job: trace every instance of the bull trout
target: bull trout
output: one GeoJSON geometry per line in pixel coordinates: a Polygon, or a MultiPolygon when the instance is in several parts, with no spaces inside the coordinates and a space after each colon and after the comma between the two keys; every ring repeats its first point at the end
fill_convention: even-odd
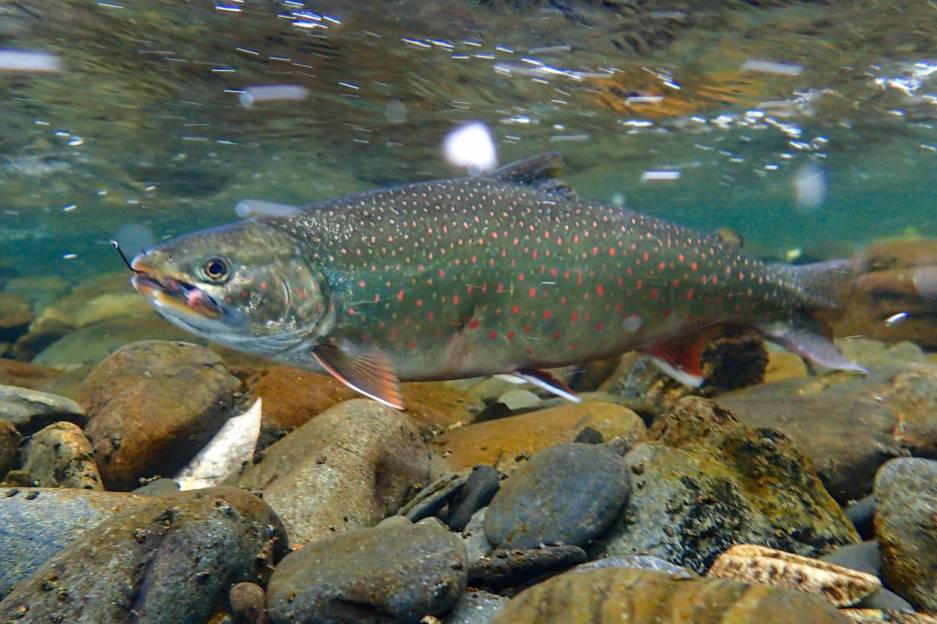
{"type": "Polygon", "coordinates": [[[297,366],[327,372],[356,391],[401,410],[400,381],[454,379],[493,374],[511,374],[573,399],[567,387],[542,370],[641,350],[679,381],[696,387],[702,382],[701,355],[706,342],[724,326],[748,326],[806,359],[833,369],[862,371],[839,352],[811,311],[840,305],[838,294],[850,274],[844,261],[797,267],[762,263],[719,238],[618,207],[581,199],[553,176],[561,165],[558,155],[549,154],[507,166],[487,176],[423,182],[321,202],[282,216],[261,216],[176,238],[138,255],[131,263],[133,285],[171,323],[227,346],[297,366]]]}

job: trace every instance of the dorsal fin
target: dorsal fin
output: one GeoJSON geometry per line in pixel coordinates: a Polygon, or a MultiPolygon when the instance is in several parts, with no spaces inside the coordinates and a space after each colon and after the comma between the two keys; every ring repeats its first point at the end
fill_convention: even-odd
{"type": "Polygon", "coordinates": [[[528,185],[543,191],[557,194],[574,199],[575,194],[567,182],[558,177],[561,173],[565,166],[561,156],[558,152],[550,152],[508,164],[490,173],[486,177],[513,184],[528,185]]]}

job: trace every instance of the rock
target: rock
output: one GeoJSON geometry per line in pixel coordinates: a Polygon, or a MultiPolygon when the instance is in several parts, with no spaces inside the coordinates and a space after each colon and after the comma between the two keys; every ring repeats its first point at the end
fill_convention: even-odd
{"type": "Polygon", "coordinates": [[[807,556],[818,556],[835,546],[858,541],[854,529],[820,483],[805,457],[782,433],[769,429],[749,429],[709,400],[689,396],[675,404],[651,430],[657,441],[639,444],[624,457],[632,475],[632,492],[619,521],[589,552],[594,558],[647,553],[703,573],[720,553],[736,543],[754,543],[807,556]]]}
{"type": "Polygon", "coordinates": [[[465,483],[457,492],[449,504],[447,523],[453,531],[462,531],[466,526],[475,512],[488,505],[499,489],[500,483],[498,472],[490,466],[481,465],[473,468],[465,483]]]}
{"type": "Polygon", "coordinates": [[[57,554],[23,580],[0,603],[0,619],[13,619],[27,613],[32,621],[51,621],[84,623],[132,621],[200,624],[226,603],[232,583],[263,580],[269,568],[285,550],[286,536],[275,514],[259,499],[237,488],[214,488],[146,499],[144,505],[106,521],[83,533],[72,545],[57,554]]]}
{"type": "MultiPolygon", "coordinates": [[[[196,344],[206,345],[207,341],[172,325],[165,320],[151,313],[121,318],[88,325],[68,333],[42,348],[33,359],[33,363],[61,370],[68,370],[83,366],[93,367],[121,348],[136,342],[153,340],[168,341],[181,341],[196,344]]],[[[18,352],[22,358],[23,341],[17,344],[18,352]]]]}
{"type": "Polygon", "coordinates": [[[22,433],[29,434],[60,420],[83,424],[85,420],[85,410],[73,400],[53,394],[12,386],[0,386],[0,418],[8,421],[22,433]]]}
{"type": "Polygon", "coordinates": [[[0,420],[0,481],[2,481],[7,472],[13,468],[17,461],[18,455],[19,435],[13,425],[8,421],[4,420],[0,420]]]}
{"type": "Polygon", "coordinates": [[[844,510],[846,517],[852,522],[860,536],[864,539],[871,539],[874,535],[874,529],[873,525],[875,510],[875,500],[873,495],[868,495],[849,505],[844,510]]]}
{"type": "Polygon", "coordinates": [[[468,575],[469,585],[494,591],[500,591],[507,588],[521,586],[529,581],[559,572],[586,561],[588,557],[581,547],[569,545],[557,545],[527,549],[495,550],[470,564],[468,575]]]}
{"type": "Polygon", "coordinates": [[[841,546],[820,558],[824,562],[870,574],[882,578],[882,566],[879,546],[876,541],[872,540],[841,546]]]}
{"type": "Polygon", "coordinates": [[[468,479],[457,474],[449,474],[438,479],[423,489],[413,498],[398,510],[398,514],[405,517],[412,522],[416,522],[425,518],[436,515],[460,491],[468,479]]]}
{"type": "Polygon", "coordinates": [[[61,422],[52,424],[33,435],[25,451],[25,460],[22,468],[28,473],[30,481],[37,487],[59,487],[98,490],[103,489],[99,472],[94,461],[92,445],[80,427],[70,422],[61,422]]]}
{"type": "Polygon", "coordinates": [[[424,615],[442,615],[454,606],[466,587],[467,563],[465,549],[457,537],[448,531],[432,524],[395,523],[390,525],[353,531],[318,541],[288,555],[275,570],[268,587],[268,613],[273,624],[298,622],[341,623],[361,623],[416,622],[424,615]]]}
{"type": "Polygon", "coordinates": [[[443,624],[488,624],[497,612],[508,602],[507,598],[481,590],[472,589],[463,594],[450,613],[445,616],[442,621],[443,624]]]}
{"type": "Polygon", "coordinates": [[[480,464],[493,466],[504,472],[510,473],[517,467],[519,459],[526,459],[539,450],[558,444],[572,441],[583,428],[589,426],[600,432],[606,440],[618,437],[633,441],[646,439],[646,429],[640,418],[627,408],[615,404],[598,402],[584,402],[579,404],[566,403],[558,407],[470,425],[444,433],[430,442],[433,453],[433,475],[439,475],[448,472],[457,472],[480,464]]]}
{"type": "Polygon", "coordinates": [[[265,624],[267,620],[265,607],[266,597],[264,589],[255,583],[242,582],[233,586],[229,593],[229,602],[235,624],[265,624]]]}
{"type": "Polygon", "coordinates": [[[806,365],[801,357],[788,351],[773,350],[768,352],[768,362],[763,381],[767,384],[794,378],[804,378],[808,376],[808,371],[806,365]]]}
{"type": "Polygon", "coordinates": [[[937,421],[931,415],[937,411],[937,367],[929,364],[916,347],[904,344],[887,348],[869,341],[854,340],[840,343],[846,354],[869,368],[869,376],[833,374],[803,379],[794,379],[750,388],[720,396],[717,401],[752,427],[775,427],[788,435],[808,453],[829,492],[839,501],[857,499],[869,494],[876,469],[888,459],[910,453],[927,456],[937,456],[937,421]]]}
{"type": "Polygon", "coordinates": [[[454,387],[444,382],[412,382],[402,384],[401,389],[406,412],[424,435],[434,435],[460,425],[469,423],[484,407],[484,403],[472,394],[454,387]]]}
{"type": "Polygon", "coordinates": [[[10,592],[17,583],[42,565],[51,557],[75,542],[82,532],[119,514],[135,510],[144,505],[147,499],[129,494],[67,489],[0,488],[0,589],[0,599],[10,592]]]}
{"type": "Polygon", "coordinates": [[[0,292],[0,342],[12,343],[25,333],[32,319],[32,313],[27,301],[18,296],[13,294],[0,292]]]}
{"type": "Polygon", "coordinates": [[[180,484],[175,480],[167,478],[159,478],[151,481],[140,487],[133,490],[132,493],[143,496],[160,496],[168,494],[172,494],[180,491],[180,484]]]}
{"type": "Polygon", "coordinates": [[[913,606],[905,600],[893,592],[885,588],[881,588],[876,592],[862,600],[856,607],[871,609],[876,609],[900,612],[914,612],[913,606]]]}
{"type": "Polygon", "coordinates": [[[648,555],[629,555],[620,557],[603,558],[581,564],[575,568],[577,571],[604,568],[627,569],[635,569],[662,572],[678,579],[689,579],[700,578],[697,574],[686,568],[678,566],[660,558],[648,555]]]}
{"type": "Polygon", "coordinates": [[[220,358],[213,352],[201,346],[180,342],[144,341],[123,347],[97,366],[86,379],[80,392],[89,417],[86,433],[93,442],[99,469],[107,489],[131,489],[137,486],[139,477],[155,475],[173,475],[187,463],[218,430],[230,413],[240,381],[228,372],[220,358]]]}
{"type": "Polygon", "coordinates": [[[734,546],[719,556],[707,572],[708,578],[728,578],[755,585],[768,585],[821,594],[837,607],[850,607],[881,589],[881,583],[876,576],[821,561],[759,546],[744,544],[734,546]]]}
{"type": "Polygon", "coordinates": [[[495,548],[516,549],[530,549],[542,544],[569,544],[584,547],[607,530],[619,515],[629,495],[629,479],[625,463],[620,456],[599,445],[573,444],[560,445],[540,451],[503,483],[488,508],[485,524],[485,535],[495,548]]]}
{"type": "Polygon", "coordinates": [[[56,370],[25,362],[0,358],[0,385],[16,386],[36,390],[48,390],[48,386],[61,374],[56,370]]]}
{"type": "Polygon", "coordinates": [[[937,611],[937,461],[915,458],[899,458],[886,463],[876,475],[874,492],[877,503],[875,527],[882,554],[884,575],[891,589],[920,609],[927,611],[937,611]]]}
{"type": "Polygon", "coordinates": [[[414,490],[429,483],[428,453],[416,427],[405,414],[366,399],[354,399],[334,406],[266,449],[262,460],[247,469],[239,480],[240,485],[250,490],[263,490],[265,499],[283,519],[294,542],[307,544],[343,531],[372,526],[397,511],[414,490]]]}
{"type": "Polygon", "coordinates": [[[529,411],[542,405],[542,399],[531,391],[524,389],[515,389],[500,395],[495,402],[502,404],[511,412],[529,411]]]}
{"type": "Polygon", "coordinates": [[[51,275],[38,276],[34,275],[26,277],[14,277],[7,282],[4,287],[5,293],[17,296],[27,301],[32,311],[38,311],[47,307],[69,289],[69,283],[59,276],[51,275]]]}
{"type": "Polygon", "coordinates": [[[596,622],[626,622],[630,624],[674,624],[685,622],[696,624],[740,624],[754,622],[761,624],[845,624],[849,621],[820,597],[801,592],[767,586],[748,586],[738,582],[714,579],[676,580],[664,573],[630,569],[598,569],[565,573],[526,589],[510,601],[492,620],[492,624],[545,624],[556,622],[567,624],[588,624],[596,622]]]}
{"type": "Polygon", "coordinates": [[[484,526],[487,507],[479,510],[473,515],[468,523],[461,533],[466,549],[469,562],[474,562],[491,553],[493,549],[484,534],[484,526]]]}

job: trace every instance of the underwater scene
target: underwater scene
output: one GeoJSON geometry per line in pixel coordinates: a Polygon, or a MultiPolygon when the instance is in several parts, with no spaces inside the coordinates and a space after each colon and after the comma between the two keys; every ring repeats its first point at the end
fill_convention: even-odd
{"type": "Polygon", "coordinates": [[[937,623],[937,5],[934,1],[654,0],[56,0],[0,0],[0,622],[222,624],[756,624],[937,623]]]}

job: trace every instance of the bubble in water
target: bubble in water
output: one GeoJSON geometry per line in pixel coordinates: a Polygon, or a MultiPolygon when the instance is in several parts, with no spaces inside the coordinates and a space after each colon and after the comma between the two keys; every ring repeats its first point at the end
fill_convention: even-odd
{"type": "Polygon", "coordinates": [[[54,54],[47,52],[5,49],[0,49],[0,71],[30,73],[53,73],[61,70],[61,60],[54,54]]]}
{"type": "Polygon", "coordinates": [[[805,212],[811,212],[819,207],[826,195],[826,183],[825,172],[819,165],[811,163],[801,166],[795,174],[793,181],[793,189],[796,202],[799,208],[805,212]]]}
{"type": "Polygon", "coordinates": [[[283,218],[290,218],[302,212],[301,208],[296,206],[254,199],[243,199],[236,204],[235,209],[236,214],[240,217],[245,218],[253,216],[259,216],[283,218]]]}
{"type": "Polygon", "coordinates": [[[483,122],[471,122],[456,128],[445,137],[443,145],[445,156],[448,162],[458,167],[468,168],[471,173],[478,173],[490,171],[497,167],[497,154],[495,144],[490,130],[483,122]]]}
{"type": "Polygon", "coordinates": [[[149,227],[138,223],[124,225],[119,228],[116,234],[115,239],[128,257],[134,256],[153,245],[155,241],[154,235],[149,227]]]}
{"type": "Polygon", "coordinates": [[[253,86],[247,87],[243,92],[239,94],[239,101],[243,107],[250,107],[257,103],[288,100],[302,100],[309,96],[309,90],[305,87],[301,85],[290,85],[275,85],[253,86]]]}
{"type": "Polygon", "coordinates": [[[399,124],[406,121],[408,114],[408,110],[405,104],[398,100],[391,100],[384,106],[384,114],[387,121],[393,124],[399,124]]]}

